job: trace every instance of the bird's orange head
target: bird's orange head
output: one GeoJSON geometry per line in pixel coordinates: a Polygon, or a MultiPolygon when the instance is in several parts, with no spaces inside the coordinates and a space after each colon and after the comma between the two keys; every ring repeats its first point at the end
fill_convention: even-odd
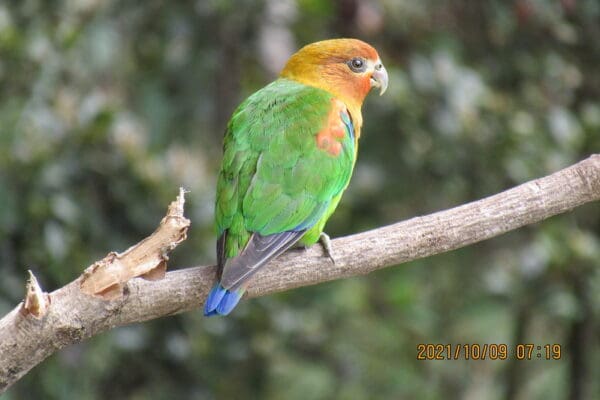
{"type": "Polygon", "coordinates": [[[312,43],[302,48],[290,58],[281,73],[281,77],[295,80],[299,82],[326,90],[345,103],[354,116],[360,118],[360,109],[367,94],[374,87],[379,89],[382,95],[388,86],[388,76],[376,50],[365,42],[355,39],[333,39],[312,43]]]}

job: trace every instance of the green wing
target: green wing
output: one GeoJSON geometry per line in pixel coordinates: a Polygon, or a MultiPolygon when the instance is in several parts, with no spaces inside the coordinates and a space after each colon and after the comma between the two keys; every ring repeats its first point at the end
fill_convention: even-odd
{"type": "Polygon", "coordinates": [[[251,96],[236,110],[228,126],[224,143],[224,156],[217,186],[216,213],[216,228],[220,238],[218,245],[219,264],[223,269],[222,283],[225,288],[232,287],[270,259],[284,251],[300,239],[304,232],[322,220],[349,182],[355,158],[352,122],[344,110],[338,117],[345,129],[345,136],[340,139],[341,151],[335,155],[318,147],[316,137],[331,124],[332,95],[325,91],[289,80],[279,79],[251,96]]]}

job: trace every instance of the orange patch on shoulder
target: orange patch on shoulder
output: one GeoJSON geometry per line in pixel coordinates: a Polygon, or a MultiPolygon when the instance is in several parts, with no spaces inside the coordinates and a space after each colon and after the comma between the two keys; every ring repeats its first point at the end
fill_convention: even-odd
{"type": "Polygon", "coordinates": [[[333,156],[338,156],[342,149],[342,144],[341,142],[344,138],[346,134],[346,128],[340,116],[341,112],[346,112],[346,107],[342,101],[335,98],[331,100],[332,108],[328,116],[323,128],[316,136],[316,142],[318,148],[326,151],[333,156]]]}

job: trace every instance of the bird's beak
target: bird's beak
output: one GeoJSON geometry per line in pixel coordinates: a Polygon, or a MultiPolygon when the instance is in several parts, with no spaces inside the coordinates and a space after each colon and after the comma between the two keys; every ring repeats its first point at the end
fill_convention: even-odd
{"type": "Polygon", "coordinates": [[[388,86],[388,75],[386,70],[382,63],[379,60],[374,67],[374,71],[370,78],[371,88],[376,87],[380,89],[380,95],[383,95],[386,90],[388,86]]]}

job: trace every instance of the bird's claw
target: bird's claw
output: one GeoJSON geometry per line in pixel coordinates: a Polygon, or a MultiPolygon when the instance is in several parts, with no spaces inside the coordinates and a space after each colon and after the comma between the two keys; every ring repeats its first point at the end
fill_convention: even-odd
{"type": "Polygon", "coordinates": [[[331,260],[333,264],[335,264],[335,260],[332,255],[332,249],[331,240],[329,236],[325,233],[321,231],[319,238],[319,242],[320,242],[327,257],[331,260]]]}

